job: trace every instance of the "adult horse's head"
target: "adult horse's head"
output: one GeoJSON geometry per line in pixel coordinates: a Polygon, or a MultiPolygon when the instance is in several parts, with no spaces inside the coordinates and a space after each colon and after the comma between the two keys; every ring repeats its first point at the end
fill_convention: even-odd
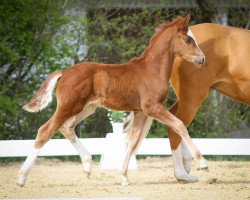
{"type": "Polygon", "coordinates": [[[188,61],[192,62],[197,65],[199,65],[204,64],[205,60],[205,57],[203,53],[197,44],[194,36],[190,29],[189,30],[188,25],[190,18],[190,14],[184,18],[178,17],[171,22],[165,23],[159,26],[155,31],[163,33],[162,36],[164,36],[164,31],[166,36],[169,35],[168,29],[172,28],[172,36],[170,46],[170,48],[172,52],[175,56],[179,56],[188,61]]]}

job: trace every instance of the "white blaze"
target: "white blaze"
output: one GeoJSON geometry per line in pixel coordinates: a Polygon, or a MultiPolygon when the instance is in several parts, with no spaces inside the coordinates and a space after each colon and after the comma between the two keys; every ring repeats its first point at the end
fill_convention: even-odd
{"type": "Polygon", "coordinates": [[[203,53],[199,47],[193,33],[192,32],[188,27],[188,30],[187,35],[193,38],[194,41],[197,47],[203,55],[204,57],[205,59],[205,57],[203,53]]]}

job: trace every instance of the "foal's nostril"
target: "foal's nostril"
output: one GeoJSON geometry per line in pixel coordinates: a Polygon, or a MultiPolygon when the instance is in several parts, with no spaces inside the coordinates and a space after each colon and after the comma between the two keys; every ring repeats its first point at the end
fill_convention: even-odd
{"type": "Polygon", "coordinates": [[[205,56],[201,55],[197,55],[199,56],[196,56],[195,61],[196,64],[204,64],[205,62],[205,56]]]}
{"type": "Polygon", "coordinates": [[[205,57],[203,56],[201,60],[201,64],[204,64],[205,62],[205,57]]]}

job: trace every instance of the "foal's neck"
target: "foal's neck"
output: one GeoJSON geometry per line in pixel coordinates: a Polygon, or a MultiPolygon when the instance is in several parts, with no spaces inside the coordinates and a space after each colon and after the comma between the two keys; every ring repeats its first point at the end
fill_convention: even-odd
{"type": "Polygon", "coordinates": [[[156,38],[154,42],[153,40],[153,44],[149,44],[148,49],[144,56],[144,61],[146,62],[146,66],[147,70],[148,70],[155,74],[156,73],[163,79],[168,81],[170,77],[173,65],[174,59],[174,54],[171,49],[172,34],[170,29],[168,32],[164,33],[156,38]]]}

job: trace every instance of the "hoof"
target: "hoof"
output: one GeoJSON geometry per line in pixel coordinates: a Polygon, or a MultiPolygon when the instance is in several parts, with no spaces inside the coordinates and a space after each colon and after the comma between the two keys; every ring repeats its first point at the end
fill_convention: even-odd
{"type": "Polygon", "coordinates": [[[129,186],[131,184],[128,182],[122,182],[122,184],[120,185],[125,186],[129,186]]]}
{"type": "Polygon", "coordinates": [[[205,172],[209,172],[209,168],[207,167],[203,167],[205,168],[198,168],[201,170],[205,172]]]}
{"type": "Polygon", "coordinates": [[[84,173],[87,178],[89,179],[91,174],[91,172],[87,172],[85,171],[84,173]]]}
{"type": "Polygon", "coordinates": [[[24,187],[25,185],[26,184],[22,183],[17,182],[17,185],[21,187],[24,187]]]}
{"type": "Polygon", "coordinates": [[[24,187],[25,185],[25,178],[21,176],[20,176],[17,181],[17,185],[21,187],[24,187]]]}
{"type": "Polygon", "coordinates": [[[21,186],[19,187],[24,187],[26,179],[27,178],[22,175],[19,175],[17,181],[17,185],[21,186]]]}
{"type": "Polygon", "coordinates": [[[123,175],[121,175],[121,183],[122,181],[121,185],[124,186],[129,186],[130,185],[129,181],[127,177],[123,175]]]}
{"type": "Polygon", "coordinates": [[[187,174],[182,174],[184,175],[180,175],[176,176],[178,175],[175,176],[178,181],[180,181],[190,183],[198,182],[200,180],[194,176],[187,174]]]}
{"type": "Polygon", "coordinates": [[[89,178],[92,171],[92,165],[91,160],[87,162],[86,161],[83,165],[84,169],[84,172],[87,178],[89,178]]]}
{"type": "Polygon", "coordinates": [[[208,165],[207,162],[203,157],[199,162],[200,169],[208,169],[208,165]]]}
{"type": "Polygon", "coordinates": [[[217,178],[213,178],[209,180],[208,179],[208,184],[213,184],[217,182],[217,178]]]}

